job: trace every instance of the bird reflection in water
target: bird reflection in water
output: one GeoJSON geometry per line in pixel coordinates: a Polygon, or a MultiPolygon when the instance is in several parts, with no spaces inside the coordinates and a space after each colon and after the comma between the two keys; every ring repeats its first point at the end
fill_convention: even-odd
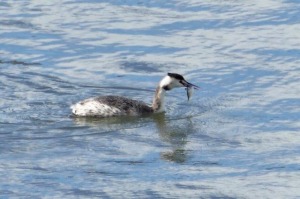
{"type": "Polygon", "coordinates": [[[161,152],[161,155],[160,155],[163,160],[169,161],[177,163],[183,163],[187,161],[188,157],[188,152],[185,148],[187,143],[188,143],[188,135],[194,132],[193,127],[193,125],[190,119],[191,118],[181,118],[185,121],[183,122],[178,122],[182,119],[177,119],[170,120],[166,119],[165,114],[158,114],[153,117],[157,127],[157,131],[162,141],[169,144],[171,150],[161,152]]]}
{"type": "Polygon", "coordinates": [[[116,131],[121,131],[122,129],[143,128],[149,126],[149,122],[154,122],[156,127],[155,131],[157,132],[161,140],[164,143],[170,146],[169,150],[160,152],[161,159],[166,161],[178,163],[183,163],[187,161],[188,157],[188,152],[185,148],[188,141],[188,135],[194,132],[193,124],[190,118],[171,119],[166,117],[165,113],[160,113],[141,117],[117,117],[105,118],[81,117],[74,117],[73,120],[77,125],[82,126],[88,126],[92,127],[101,128],[101,131],[105,130],[105,132],[116,131]]]}

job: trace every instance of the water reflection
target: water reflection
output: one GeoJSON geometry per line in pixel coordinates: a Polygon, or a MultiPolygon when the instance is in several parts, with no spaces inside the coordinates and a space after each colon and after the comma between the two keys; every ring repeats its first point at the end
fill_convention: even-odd
{"type": "Polygon", "coordinates": [[[161,158],[165,160],[177,163],[182,163],[186,161],[187,159],[187,151],[185,150],[185,146],[188,142],[188,135],[193,132],[193,129],[190,122],[189,121],[181,122],[178,123],[174,125],[170,125],[174,123],[175,122],[170,122],[166,120],[165,114],[160,114],[153,118],[155,119],[154,120],[157,128],[157,132],[158,132],[161,139],[163,141],[169,144],[170,146],[170,150],[161,152],[161,158]],[[189,123],[184,123],[187,122],[189,123]]]}
{"type": "Polygon", "coordinates": [[[184,149],[188,142],[188,135],[195,131],[191,119],[187,118],[181,119],[176,122],[172,121],[163,113],[162,113],[139,117],[124,117],[126,116],[118,117],[101,118],[87,117],[72,117],[74,123],[79,126],[87,126],[100,129],[102,133],[116,132],[117,131],[122,132],[122,130],[130,129],[134,129],[142,134],[147,129],[151,128],[151,131],[155,132],[158,134],[161,141],[168,146],[168,149],[160,152],[160,156],[162,160],[178,163],[183,163],[187,161],[188,155],[188,151],[184,149]],[[152,129],[153,126],[156,129],[152,129]]]}

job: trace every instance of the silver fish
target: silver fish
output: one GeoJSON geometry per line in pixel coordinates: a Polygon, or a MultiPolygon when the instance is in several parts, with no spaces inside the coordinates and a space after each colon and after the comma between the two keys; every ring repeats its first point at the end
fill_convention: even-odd
{"type": "Polygon", "coordinates": [[[192,86],[190,86],[186,88],[188,100],[190,99],[193,93],[194,89],[194,87],[192,86]]]}

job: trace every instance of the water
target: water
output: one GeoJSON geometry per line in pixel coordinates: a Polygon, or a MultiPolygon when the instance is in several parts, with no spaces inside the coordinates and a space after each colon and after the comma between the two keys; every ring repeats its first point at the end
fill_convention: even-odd
{"type": "Polygon", "coordinates": [[[24,1],[0,1],[0,87],[1,91],[0,110],[0,198],[7,198],[300,198],[300,192],[300,85],[300,36],[300,5],[295,1],[260,0],[248,2],[242,1],[175,1],[78,1],[24,1]],[[167,110],[165,114],[139,118],[77,119],[70,117],[70,105],[87,97],[112,94],[125,96],[150,102],[157,82],[168,72],[176,72],[184,75],[188,81],[201,87],[201,91],[196,91],[189,102],[184,89],[172,90],[167,97],[167,110]]]}

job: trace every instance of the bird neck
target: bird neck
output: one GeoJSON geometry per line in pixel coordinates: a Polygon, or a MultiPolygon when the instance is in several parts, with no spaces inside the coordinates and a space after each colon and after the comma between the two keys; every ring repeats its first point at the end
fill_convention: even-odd
{"type": "Polygon", "coordinates": [[[159,85],[156,89],[155,95],[153,99],[152,108],[154,112],[163,112],[164,110],[164,103],[165,91],[166,93],[165,89],[164,89],[159,85]]]}

